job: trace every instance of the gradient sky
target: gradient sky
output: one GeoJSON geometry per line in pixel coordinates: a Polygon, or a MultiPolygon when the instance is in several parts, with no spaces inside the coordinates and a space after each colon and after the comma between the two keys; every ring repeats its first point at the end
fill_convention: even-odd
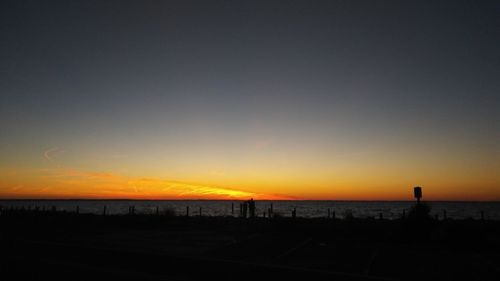
{"type": "Polygon", "coordinates": [[[121,1],[4,1],[0,5],[0,198],[207,198],[412,200],[412,186],[423,185],[424,200],[500,200],[500,1],[491,1],[121,1]]]}

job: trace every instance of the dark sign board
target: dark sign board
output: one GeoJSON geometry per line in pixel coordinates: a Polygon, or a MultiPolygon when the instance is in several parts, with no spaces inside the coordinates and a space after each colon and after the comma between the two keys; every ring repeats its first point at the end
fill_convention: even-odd
{"type": "Polygon", "coordinates": [[[422,196],[422,191],[421,187],[415,187],[414,190],[414,197],[418,199],[420,199],[422,196]]]}

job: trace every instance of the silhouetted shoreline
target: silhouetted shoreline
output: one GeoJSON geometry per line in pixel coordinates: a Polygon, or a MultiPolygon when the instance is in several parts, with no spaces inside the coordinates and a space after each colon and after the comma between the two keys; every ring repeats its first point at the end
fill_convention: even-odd
{"type": "MultiPolygon", "coordinates": [[[[130,207],[134,207],[136,213],[151,214],[156,213],[157,209],[170,211],[179,215],[184,215],[188,206],[191,212],[198,212],[201,207],[203,216],[239,216],[239,210],[242,200],[29,200],[25,200],[0,200],[0,207],[8,208],[27,209],[41,208],[50,209],[55,206],[58,211],[74,212],[78,208],[83,213],[101,214],[105,206],[108,214],[127,214],[130,207]]],[[[414,202],[409,201],[342,201],[320,200],[257,200],[256,205],[255,215],[261,217],[269,214],[269,209],[273,207],[274,212],[285,217],[291,217],[293,209],[297,209],[296,216],[314,218],[327,217],[329,212],[334,212],[339,219],[349,215],[359,218],[378,218],[381,212],[385,219],[399,219],[405,211],[408,212],[414,202]]],[[[500,220],[500,202],[484,202],[470,201],[466,202],[444,201],[427,201],[432,207],[432,215],[442,219],[446,211],[447,218],[461,219],[472,218],[479,219],[482,211],[487,219],[500,220]]]]}
{"type": "Polygon", "coordinates": [[[77,214],[73,212],[22,210],[4,210],[0,216],[2,253],[2,264],[8,268],[8,276],[17,276],[22,279],[50,278],[54,280],[87,280],[91,278],[109,278],[127,280],[201,280],[216,278],[222,280],[257,280],[261,279],[318,280],[468,280],[478,276],[483,280],[497,280],[499,273],[498,267],[500,244],[500,222],[485,220],[436,220],[431,217],[424,219],[401,218],[397,220],[348,218],[350,219],[283,217],[245,219],[233,217],[181,216],[148,214],[112,215],[77,214]]]}

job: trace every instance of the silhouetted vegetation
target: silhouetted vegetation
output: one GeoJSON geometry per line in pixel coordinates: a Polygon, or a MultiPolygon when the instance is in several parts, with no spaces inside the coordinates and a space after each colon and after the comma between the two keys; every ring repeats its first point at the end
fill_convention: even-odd
{"type": "Polygon", "coordinates": [[[272,218],[276,219],[280,219],[285,217],[285,216],[282,212],[278,211],[275,211],[275,209],[272,213],[272,218]]]}
{"type": "Polygon", "coordinates": [[[176,212],[174,208],[173,208],[166,207],[162,209],[161,214],[163,216],[170,217],[174,217],[176,216],[176,212]]]}
{"type": "Polygon", "coordinates": [[[412,206],[409,211],[408,218],[411,220],[428,220],[432,219],[431,214],[430,216],[431,208],[430,204],[421,202],[412,206]]]}
{"type": "Polygon", "coordinates": [[[350,209],[348,209],[344,211],[342,215],[343,215],[343,218],[347,220],[351,220],[355,218],[354,215],[353,211],[350,209]]]}

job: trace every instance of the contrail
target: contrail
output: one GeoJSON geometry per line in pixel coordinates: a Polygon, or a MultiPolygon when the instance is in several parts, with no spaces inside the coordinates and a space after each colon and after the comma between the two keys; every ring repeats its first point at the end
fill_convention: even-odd
{"type": "Polygon", "coordinates": [[[60,150],[58,147],[54,147],[49,149],[44,152],[44,158],[48,161],[53,163],[54,161],[54,160],[53,156],[58,153],[63,152],[64,152],[64,150],[60,150]]]}

